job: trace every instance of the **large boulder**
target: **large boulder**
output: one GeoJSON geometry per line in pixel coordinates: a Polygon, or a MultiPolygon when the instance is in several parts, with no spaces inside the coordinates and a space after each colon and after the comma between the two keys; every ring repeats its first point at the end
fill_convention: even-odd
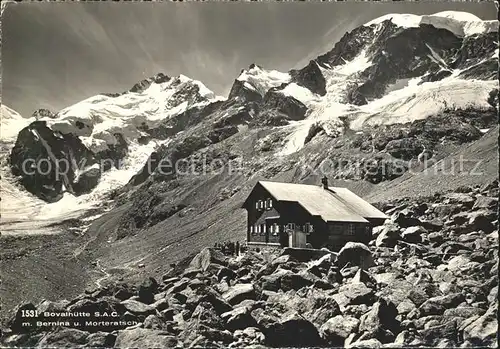
{"type": "Polygon", "coordinates": [[[138,289],[138,293],[139,301],[148,304],[154,303],[154,296],[156,292],[157,294],[158,288],[158,283],[154,278],[150,277],[142,282],[138,289]]]}
{"type": "Polygon", "coordinates": [[[414,217],[414,213],[407,209],[405,209],[395,213],[391,216],[391,221],[403,228],[422,225],[422,223],[418,218],[414,217]]]}
{"type": "Polygon", "coordinates": [[[312,285],[316,281],[319,279],[311,273],[305,272],[301,272],[299,273],[287,273],[281,276],[281,288],[283,291],[296,290],[312,285]]]}
{"type": "Polygon", "coordinates": [[[223,299],[231,305],[235,305],[245,300],[250,299],[256,300],[256,293],[253,284],[236,284],[230,288],[227,292],[222,295],[223,299]]]}
{"type": "Polygon", "coordinates": [[[360,321],[353,317],[349,316],[337,315],[326,322],[320,327],[320,331],[321,337],[325,339],[329,345],[334,346],[343,346],[346,338],[348,338],[351,333],[357,333],[360,321]]]}
{"type": "Polygon", "coordinates": [[[331,261],[335,260],[335,253],[326,249],[317,249],[297,248],[293,248],[285,247],[282,252],[281,256],[290,256],[292,260],[302,262],[312,262],[312,264],[318,264],[317,260],[326,261],[331,261]]]}
{"type": "Polygon", "coordinates": [[[156,309],[152,306],[138,301],[136,300],[129,299],[122,302],[121,303],[126,310],[133,314],[135,314],[141,316],[141,315],[145,317],[145,316],[156,313],[156,309]]]}
{"type": "Polygon", "coordinates": [[[260,330],[259,328],[253,327],[248,327],[243,330],[235,330],[234,335],[238,342],[238,347],[248,347],[254,345],[264,344],[265,338],[264,334],[260,330]]]}
{"type": "Polygon", "coordinates": [[[473,210],[490,209],[495,209],[498,205],[498,197],[492,197],[480,195],[476,198],[476,200],[472,208],[473,210]]]}
{"type": "Polygon", "coordinates": [[[272,323],[267,327],[263,329],[266,340],[266,344],[275,347],[313,347],[322,346],[324,342],[320,336],[316,327],[310,322],[297,314],[292,314],[277,322],[272,323]]]}
{"type": "Polygon", "coordinates": [[[228,265],[227,264],[226,257],[219,251],[212,248],[205,248],[199,252],[193,259],[190,264],[189,267],[196,269],[200,269],[206,271],[212,263],[224,266],[228,265]]]}
{"type": "Polygon", "coordinates": [[[364,339],[374,338],[380,340],[383,344],[394,340],[395,335],[399,332],[400,326],[399,321],[395,319],[398,315],[398,311],[396,307],[393,303],[382,298],[373,305],[372,309],[361,317],[359,329],[360,332],[365,332],[364,339]]]}
{"type": "Polygon", "coordinates": [[[209,287],[201,287],[192,292],[189,292],[186,300],[185,305],[186,309],[193,310],[201,303],[209,303],[214,309],[217,314],[221,314],[229,311],[232,309],[231,305],[227,302],[213,289],[209,287]]]}
{"type": "Polygon", "coordinates": [[[280,290],[281,288],[281,278],[287,275],[293,274],[293,272],[289,270],[278,268],[275,272],[271,274],[266,276],[262,276],[260,279],[261,285],[263,290],[267,290],[276,292],[280,290]]]}
{"type": "Polygon", "coordinates": [[[364,283],[356,282],[354,283],[349,283],[340,287],[338,293],[333,295],[333,297],[340,307],[341,310],[345,309],[345,307],[349,305],[354,305],[363,304],[370,305],[374,303],[375,297],[373,290],[365,285],[364,283]]]}
{"type": "Polygon", "coordinates": [[[496,307],[491,307],[485,314],[479,317],[472,317],[470,321],[462,324],[462,327],[464,339],[469,341],[475,344],[480,346],[497,347],[497,338],[498,328],[497,311],[496,307]]]}
{"type": "Polygon", "coordinates": [[[427,231],[424,227],[420,226],[415,226],[413,227],[409,227],[404,230],[401,235],[401,237],[405,242],[414,243],[421,243],[423,239],[422,236],[427,235],[427,231]]]}
{"type": "Polygon", "coordinates": [[[46,300],[42,300],[37,306],[36,308],[39,313],[50,312],[63,312],[70,303],[69,301],[65,300],[57,301],[57,302],[46,300]]]}
{"type": "Polygon", "coordinates": [[[377,237],[375,241],[375,246],[380,247],[394,247],[400,239],[401,238],[400,233],[400,229],[395,226],[389,225],[391,226],[386,226],[380,232],[377,237]]]}
{"type": "Polygon", "coordinates": [[[244,306],[235,308],[234,310],[222,314],[221,317],[225,324],[225,328],[226,328],[232,331],[245,329],[249,327],[256,327],[258,326],[256,321],[251,314],[250,307],[244,306]]]}
{"type": "Polygon", "coordinates": [[[446,321],[441,324],[434,324],[431,326],[427,326],[419,331],[420,334],[424,342],[427,346],[435,347],[439,345],[443,340],[447,340],[449,344],[444,347],[456,347],[458,340],[458,330],[457,326],[456,321],[446,321]]]}
{"type": "Polygon", "coordinates": [[[471,231],[477,231],[481,230],[486,233],[490,233],[494,231],[496,227],[493,223],[494,218],[496,215],[491,212],[484,210],[478,210],[480,211],[473,212],[468,215],[469,219],[467,229],[471,231]]]}
{"type": "Polygon", "coordinates": [[[356,242],[348,242],[342,247],[337,256],[337,266],[342,267],[349,263],[352,266],[359,266],[362,268],[367,269],[374,265],[374,261],[369,247],[362,243],[356,242]]]}
{"type": "Polygon", "coordinates": [[[460,293],[455,294],[451,294],[443,296],[439,296],[430,298],[420,305],[418,309],[420,317],[432,315],[441,315],[448,309],[456,307],[464,301],[464,295],[460,293]]]}

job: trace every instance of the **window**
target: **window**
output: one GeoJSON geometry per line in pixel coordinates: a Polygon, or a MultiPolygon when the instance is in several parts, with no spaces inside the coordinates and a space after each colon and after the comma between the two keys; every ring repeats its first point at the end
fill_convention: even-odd
{"type": "Polygon", "coordinates": [[[347,229],[346,231],[347,235],[355,235],[355,228],[354,224],[349,224],[347,225],[347,229]]]}
{"type": "Polygon", "coordinates": [[[295,223],[288,223],[287,228],[291,230],[295,230],[295,223]]]}
{"type": "Polygon", "coordinates": [[[314,230],[314,226],[312,224],[308,223],[306,223],[304,227],[304,232],[305,230],[306,235],[310,235],[314,230]]]}
{"type": "Polygon", "coordinates": [[[279,233],[279,225],[275,223],[271,226],[271,232],[273,236],[277,236],[279,233]]]}
{"type": "Polygon", "coordinates": [[[264,208],[264,202],[262,200],[258,200],[256,203],[256,209],[260,210],[264,208]]]}
{"type": "Polygon", "coordinates": [[[260,225],[259,225],[255,228],[257,228],[256,230],[256,234],[257,232],[259,235],[260,231],[260,225]]]}
{"type": "Polygon", "coordinates": [[[268,198],[270,199],[267,199],[267,209],[271,209],[273,206],[272,199],[268,198]]]}
{"type": "Polygon", "coordinates": [[[249,231],[253,236],[254,231],[254,227],[252,226],[249,227],[249,231]]]}
{"type": "Polygon", "coordinates": [[[261,236],[265,236],[266,234],[266,226],[265,224],[261,224],[260,229],[260,234],[261,236]]]}

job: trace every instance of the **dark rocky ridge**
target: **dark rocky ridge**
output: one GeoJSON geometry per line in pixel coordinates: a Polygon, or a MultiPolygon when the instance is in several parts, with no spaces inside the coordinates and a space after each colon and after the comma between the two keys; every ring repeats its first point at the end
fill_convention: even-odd
{"type": "Polygon", "coordinates": [[[246,101],[251,102],[259,102],[262,100],[262,96],[256,91],[245,86],[244,82],[243,82],[239,80],[235,80],[233,84],[229,94],[228,99],[232,99],[237,97],[241,98],[246,101]]]}
{"type": "Polygon", "coordinates": [[[95,155],[82,144],[79,138],[69,134],[65,135],[54,132],[46,126],[45,121],[36,121],[21,131],[9,159],[13,174],[20,177],[21,184],[31,193],[49,202],[56,201],[60,198],[65,188],[69,191],[78,194],[84,192],[87,188],[82,183],[78,184],[74,182],[75,178],[75,169],[72,163],[80,164],[85,163],[88,167],[98,162],[95,155]],[[70,163],[71,168],[67,168],[70,163]],[[36,170],[37,166],[41,170],[36,170]]]}
{"type": "Polygon", "coordinates": [[[263,108],[267,110],[275,110],[280,113],[284,115],[287,119],[296,121],[304,119],[306,114],[307,108],[303,103],[294,98],[290,96],[286,96],[276,90],[270,89],[264,97],[264,103],[263,108]]]}
{"type": "Polygon", "coordinates": [[[66,191],[76,195],[88,193],[98,184],[102,172],[118,166],[118,162],[127,155],[127,143],[120,133],[115,133],[116,144],[109,146],[107,150],[95,153],[88,149],[77,136],[70,133],[64,134],[50,129],[44,121],[35,121],[21,131],[11,152],[9,162],[13,174],[19,177],[20,184],[24,186],[26,190],[45,201],[50,202],[58,201],[66,191]]]}
{"type": "MultiPolygon", "coordinates": [[[[338,254],[325,250],[318,250],[313,254],[285,249],[276,253],[248,251],[238,258],[229,257],[214,249],[206,248],[156,279],[148,277],[136,285],[111,281],[105,286],[89,289],[76,299],[21,304],[4,326],[2,344],[9,346],[34,346],[38,345],[73,346],[140,347],[153,345],[220,348],[258,345],[266,347],[330,347],[334,346],[377,347],[429,346],[464,347],[495,346],[497,342],[498,276],[498,232],[496,216],[498,205],[499,186],[496,182],[480,187],[465,187],[455,191],[418,199],[404,198],[377,204],[391,218],[373,231],[373,238],[369,246],[349,242],[338,254]],[[125,324],[72,327],[72,323],[59,327],[21,327],[20,310],[117,313],[119,320],[126,320],[138,325],[125,324]]],[[[99,320],[114,321],[118,319],[104,316],[99,320]]]]}
{"type": "Polygon", "coordinates": [[[325,68],[341,65],[354,58],[363,51],[374,63],[361,74],[359,83],[348,89],[347,101],[356,105],[366,104],[366,100],[380,98],[385,93],[387,86],[396,82],[400,79],[407,79],[425,75],[422,81],[438,81],[450,75],[453,69],[460,69],[465,70],[459,75],[466,79],[476,78],[489,80],[497,78],[498,60],[493,54],[497,48],[497,33],[480,34],[463,38],[456,37],[452,32],[424,24],[417,28],[402,28],[394,24],[389,19],[378,25],[361,26],[344,35],[332,50],[318,57],[302,69],[290,71],[293,81],[319,95],[325,95],[325,82],[318,65],[325,68]],[[434,52],[440,57],[436,58],[434,52]]]}
{"type": "Polygon", "coordinates": [[[34,112],[33,111],[32,117],[33,117],[37,120],[40,118],[55,118],[58,116],[49,110],[41,108],[43,109],[39,109],[34,112]]]}
{"type": "Polygon", "coordinates": [[[299,70],[291,70],[290,74],[292,77],[292,81],[297,83],[299,85],[308,88],[312,92],[318,94],[322,96],[326,94],[326,82],[316,62],[311,60],[307,66],[299,70]]]}

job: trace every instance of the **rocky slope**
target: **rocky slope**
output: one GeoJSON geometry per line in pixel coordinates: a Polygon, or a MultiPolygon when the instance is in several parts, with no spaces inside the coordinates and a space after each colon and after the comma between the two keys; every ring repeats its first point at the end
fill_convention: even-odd
{"type": "Polygon", "coordinates": [[[384,202],[379,205],[391,218],[375,229],[369,246],[358,243],[349,243],[338,253],[322,250],[247,251],[236,257],[223,255],[220,251],[206,248],[193,258],[174,267],[160,279],[148,278],[138,285],[119,282],[92,289],[72,300],[43,301],[36,305],[29,303],[21,305],[7,324],[3,344],[16,346],[129,347],[157,346],[162,347],[322,347],[343,346],[353,348],[427,347],[497,347],[498,242],[497,217],[499,188],[498,181],[486,186],[462,188],[456,191],[413,200],[406,198],[384,202]],[[45,316],[30,320],[20,318],[21,310],[36,310],[45,316]],[[36,325],[36,321],[47,322],[62,321],[60,326],[36,325]],[[22,326],[22,321],[31,321],[32,327],[22,326]],[[79,317],[74,313],[91,313],[86,317],[79,317]],[[93,323],[85,325],[84,319],[93,323]]]}

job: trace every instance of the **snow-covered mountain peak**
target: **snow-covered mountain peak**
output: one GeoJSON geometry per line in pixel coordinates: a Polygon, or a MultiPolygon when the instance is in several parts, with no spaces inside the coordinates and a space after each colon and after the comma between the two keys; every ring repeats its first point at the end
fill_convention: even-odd
{"type": "Polygon", "coordinates": [[[290,82],[291,78],[289,74],[280,72],[276,70],[268,70],[261,67],[253,63],[248,70],[243,70],[236,80],[242,82],[245,88],[256,91],[263,97],[267,91],[273,87],[277,87],[285,83],[290,82]]]}
{"type": "Polygon", "coordinates": [[[433,14],[433,16],[437,16],[449,18],[460,21],[466,21],[470,22],[475,21],[482,21],[480,18],[470,13],[461,11],[444,11],[433,14]]]}
{"type": "Polygon", "coordinates": [[[208,88],[201,81],[192,79],[182,74],[181,74],[176,78],[183,84],[190,84],[198,87],[198,93],[203,97],[209,99],[219,99],[224,97],[222,97],[216,96],[215,93],[208,88]]]}
{"type": "Polygon", "coordinates": [[[103,151],[110,145],[116,144],[115,133],[121,133],[128,141],[133,141],[143,136],[142,127],[153,128],[163,121],[185,112],[192,108],[201,107],[222,99],[217,96],[202,83],[183,75],[170,78],[145,80],[141,83],[141,88],[138,87],[117,96],[101,95],[92,96],[60,111],[55,118],[42,118],[52,130],[66,134],[71,133],[80,137],[86,146],[91,150],[95,152],[103,151]],[[148,87],[144,81],[150,81],[148,87]]]}
{"type": "Polygon", "coordinates": [[[498,32],[498,21],[484,21],[472,14],[466,12],[456,11],[445,11],[429,15],[399,14],[397,13],[384,15],[366,23],[364,26],[378,25],[385,21],[389,20],[394,24],[401,27],[406,28],[418,27],[422,24],[426,24],[431,25],[437,28],[445,29],[460,37],[484,33],[494,32],[498,32]]]}

